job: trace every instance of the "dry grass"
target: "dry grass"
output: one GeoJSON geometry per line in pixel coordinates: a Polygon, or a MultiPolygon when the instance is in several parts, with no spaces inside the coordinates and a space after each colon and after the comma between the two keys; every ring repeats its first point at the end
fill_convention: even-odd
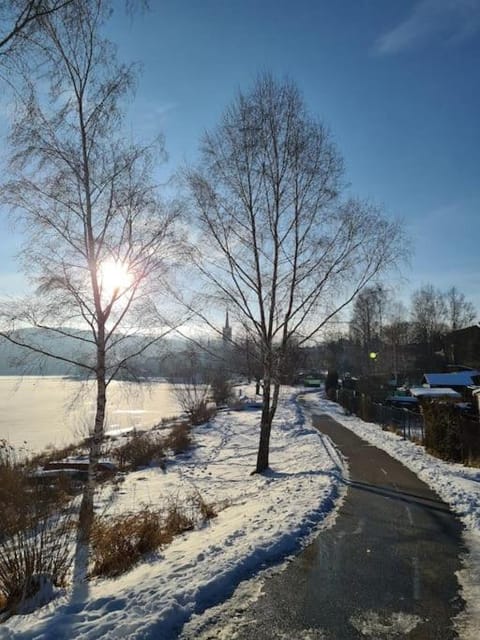
{"type": "Polygon", "coordinates": [[[25,473],[20,469],[9,468],[0,464],[0,511],[1,515],[0,522],[0,537],[12,528],[19,517],[19,514],[22,508],[22,502],[23,498],[27,493],[28,482],[25,473]]]}
{"type": "Polygon", "coordinates": [[[21,612],[26,613],[30,612],[28,601],[37,597],[37,607],[45,603],[38,600],[38,592],[42,584],[47,582],[56,587],[64,586],[73,560],[73,542],[75,535],[76,512],[72,507],[52,512],[40,504],[37,508],[23,513],[9,532],[3,535],[0,542],[0,599],[4,601],[5,607],[10,613],[21,612]]]}
{"type": "Polygon", "coordinates": [[[165,455],[165,441],[157,432],[149,432],[148,433],[134,434],[122,445],[112,450],[111,454],[116,460],[121,470],[130,469],[136,469],[156,464],[163,466],[165,455]]]}
{"type": "Polygon", "coordinates": [[[200,520],[204,522],[216,517],[217,511],[213,504],[206,502],[198,490],[194,494],[181,498],[177,495],[167,498],[164,509],[157,511],[144,507],[140,512],[117,516],[113,518],[97,517],[93,523],[91,539],[93,564],[91,576],[115,577],[132,568],[145,554],[153,552],[170,543],[176,536],[194,529],[195,523],[200,520]]]}
{"type": "Polygon", "coordinates": [[[174,424],[165,440],[165,447],[173,451],[174,455],[178,455],[187,451],[191,448],[193,441],[191,433],[191,429],[189,424],[187,421],[174,424]]]}
{"type": "Polygon", "coordinates": [[[146,508],[139,512],[116,517],[112,519],[98,518],[94,522],[91,539],[93,559],[93,567],[90,575],[97,576],[115,577],[130,569],[140,560],[142,556],[170,543],[175,536],[190,530],[194,529],[194,520],[186,514],[179,503],[172,500],[168,505],[165,515],[146,508]]]}
{"type": "Polygon", "coordinates": [[[75,529],[76,514],[64,485],[64,481],[52,480],[46,483],[30,476],[27,469],[17,461],[13,449],[0,442],[0,596],[1,606],[11,613],[20,610],[25,610],[25,602],[34,597],[43,582],[47,581],[54,586],[60,586],[64,583],[72,561],[71,544],[75,529]]]}
{"type": "Polygon", "coordinates": [[[176,535],[182,534],[182,533],[193,530],[194,526],[194,519],[192,515],[186,513],[185,508],[179,503],[178,499],[169,499],[166,513],[164,517],[164,529],[166,533],[170,538],[170,541],[176,535]]]}
{"type": "Polygon", "coordinates": [[[190,418],[192,425],[200,425],[208,422],[215,416],[216,410],[215,408],[208,406],[206,402],[202,402],[188,411],[187,412],[190,418]]]}
{"type": "Polygon", "coordinates": [[[191,448],[193,442],[190,424],[187,420],[174,423],[166,437],[161,432],[153,430],[145,433],[131,435],[126,442],[118,447],[113,447],[110,453],[111,457],[116,460],[121,470],[137,469],[155,464],[164,467],[167,450],[173,451],[174,456],[185,452],[191,448]]]}
{"type": "Polygon", "coordinates": [[[94,521],[91,538],[93,561],[92,575],[113,577],[121,574],[136,564],[143,554],[156,550],[160,546],[170,541],[165,535],[161,525],[161,519],[158,513],[145,509],[140,512],[110,519],[98,518],[94,521]]]}
{"type": "Polygon", "coordinates": [[[218,513],[213,503],[207,503],[201,494],[198,490],[191,496],[191,501],[193,506],[195,510],[199,512],[203,520],[206,521],[217,517],[218,513]]]}
{"type": "Polygon", "coordinates": [[[45,512],[53,513],[64,508],[69,501],[72,494],[72,488],[70,478],[62,475],[58,477],[45,479],[31,475],[29,468],[21,463],[16,459],[14,449],[0,441],[0,537],[5,533],[11,532],[24,526],[24,522],[30,522],[33,513],[39,515],[45,512]]]}

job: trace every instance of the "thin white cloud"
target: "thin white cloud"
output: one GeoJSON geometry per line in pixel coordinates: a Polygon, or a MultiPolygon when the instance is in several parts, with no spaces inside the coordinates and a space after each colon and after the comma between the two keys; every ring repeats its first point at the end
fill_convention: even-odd
{"type": "Polygon", "coordinates": [[[471,38],[480,32],[480,0],[420,0],[413,8],[409,16],[401,23],[380,37],[375,44],[375,51],[380,54],[388,55],[415,48],[433,39],[441,38],[444,42],[457,43],[471,38]]]}

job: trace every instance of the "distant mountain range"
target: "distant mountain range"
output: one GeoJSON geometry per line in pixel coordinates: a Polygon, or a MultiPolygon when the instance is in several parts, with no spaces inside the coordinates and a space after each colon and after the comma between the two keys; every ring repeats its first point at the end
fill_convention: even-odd
{"type": "MultiPolygon", "coordinates": [[[[0,375],[45,375],[82,376],[85,370],[67,362],[40,354],[14,344],[4,338],[0,338],[0,375]]],[[[48,352],[52,352],[61,357],[70,358],[84,362],[93,361],[95,350],[94,345],[84,341],[92,336],[86,331],[76,331],[73,336],[64,336],[42,329],[21,329],[15,337],[48,352]]],[[[153,345],[133,361],[133,365],[139,375],[164,375],[165,361],[170,360],[173,354],[185,349],[185,341],[170,338],[153,345]]],[[[122,345],[131,352],[145,340],[144,336],[126,337],[122,345]]]]}

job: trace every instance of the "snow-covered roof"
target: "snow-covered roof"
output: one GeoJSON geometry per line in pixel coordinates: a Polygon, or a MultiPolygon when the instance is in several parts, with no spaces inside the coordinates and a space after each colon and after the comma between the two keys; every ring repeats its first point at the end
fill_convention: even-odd
{"type": "Polygon", "coordinates": [[[428,384],[436,386],[448,387],[455,386],[468,386],[474,384],[473,377],[480,375],[480,372],[475,370],[471,370],[467,371],[463,371],[448,373],[424,373],[424,381],[428,384]]]}
{"type": "Polygon", "coordinates": [[[412,387],[410,391],[413,397],[422,398],[420,397],[439,398],[444,398],[459,399],[463,396],[459,393],[450,388],[442,388],[412,387]]]}

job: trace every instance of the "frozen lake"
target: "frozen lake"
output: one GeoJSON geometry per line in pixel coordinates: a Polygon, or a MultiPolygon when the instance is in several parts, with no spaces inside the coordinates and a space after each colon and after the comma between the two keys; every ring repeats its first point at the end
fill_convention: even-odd
{"type": "MultiPolygon", "coordinates": [[[[29,377],[0,376],[0,439],[5,439],[17,447],[26,446],[30,451],[37,452],[51,445],[60,447],[85,437],[94,420],[95,403],[94,384],[57,377],[29,377]]],[[[113,381],[107,391],[107,402],[108,406],[106,426],[107,431],[117,428],[136,427],[151,427],[165,417],[176,415],[180,412],[175,396],[171,393],[171,385],[165,382],[153,382],[138,384],[126,382],[113,381]]]]}

